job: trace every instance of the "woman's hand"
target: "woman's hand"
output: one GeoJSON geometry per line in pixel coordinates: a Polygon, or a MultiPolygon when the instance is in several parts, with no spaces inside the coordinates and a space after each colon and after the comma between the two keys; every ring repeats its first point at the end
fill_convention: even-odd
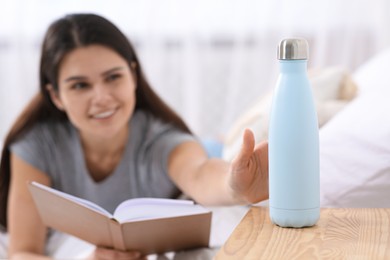
{"type": "Polygon", "coordinates": [[[124,260],[147,259],[146,256],[142,256],[141,252],[135,251],[123,251],[112,249],[100,247],[97,247],[92,254],[88,259],[89,260],[124,260]]]}
{"type": "Polygon", "coordinates": [[[232,161],[230,169],[229,184],[233,192],[233,196],[237,199],[246,203],[256,203],[266,199],[268,199],[269,194],[268,183],[268,143],[266,140],[255,147],[255,140],[252,130],[246,129],[243,136],[243,143],[240,152],[232,161]]]}

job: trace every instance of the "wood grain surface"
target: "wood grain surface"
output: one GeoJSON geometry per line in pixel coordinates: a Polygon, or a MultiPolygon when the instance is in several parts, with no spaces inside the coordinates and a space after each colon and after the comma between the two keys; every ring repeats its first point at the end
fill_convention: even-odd
{"type": "Polygon", "coordinates": [[[321,218],[315,226],[308,228],[282,228],[275,225],[270,221],[268,207],[252,207],[214,258],[218,259],[330,259],[390,259],[390,209],[376,208],[355,208],[351,209],[331,208],[321,209],[321,218]]]}

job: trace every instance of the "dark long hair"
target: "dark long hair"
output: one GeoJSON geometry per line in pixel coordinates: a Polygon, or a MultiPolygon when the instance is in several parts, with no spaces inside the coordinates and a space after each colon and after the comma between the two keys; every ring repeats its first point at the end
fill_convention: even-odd
{"type": "Polygon", "coordinates": [[[141,65],[131,44],[124,34],[111,22],[100,16],[92,14],[72,14],[58,20],[51,24],[47,31],[42,45],[39,76],[40,76],[40,91],[31,101],[17,119],[6,137],[1,155],[0,172],[0,222],[6,229],[7,225],[7,205],[11,171],[9,146],[14,142],[20,138],[38,122],[47,121],[64,121],[68,120],[67,115],[61,111],[52,103],[46,85],[51,84],[56,92],[58,90],[58,79],[59,67],[65,55],[76,48],[95,44],[99,44],[110,48],[116,52],[126,60],[131,70],[135,73],[137,82],[135,111],[141,109],[149,112],[163,121],[174,125],[185,132],[191,133],[189,129],[181,118],[160,99],[152,89],[146,79],[142,71],[141,65]]]}

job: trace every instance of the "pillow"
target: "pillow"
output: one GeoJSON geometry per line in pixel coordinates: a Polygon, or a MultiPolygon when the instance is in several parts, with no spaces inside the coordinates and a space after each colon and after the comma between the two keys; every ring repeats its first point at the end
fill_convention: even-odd
{"type": "Polygon", "coordinates": [[[326,207],[390,207],[390,119],[389,115],[390,109],[390,74],[387,70],[390,66],[390,47],[359,67],[353,75],[354,80],[359,88],[359,96],[320,130],[321,199],[321,206],[326,207]]]}
{"type": "Polygon", "coordinates": [[[366,62],[357,69],[353,75],[354,80],[358,84],[359,88],[359,93],[362,94],[376,92],[380,93],[385,91],[386,92],[390,92],[390,75],[389,71],[390,65],[390,47],[381,52],[376,55],[367,62],[366,62]]]}
{"type": "Polygon", "coordinates": [[[320,130],[320,161],[321,183],[321,207],[390,207],[390,120],[389,116],[390,106],[390,95],[388,94],[373,93],[359,96],[320,130]]]}

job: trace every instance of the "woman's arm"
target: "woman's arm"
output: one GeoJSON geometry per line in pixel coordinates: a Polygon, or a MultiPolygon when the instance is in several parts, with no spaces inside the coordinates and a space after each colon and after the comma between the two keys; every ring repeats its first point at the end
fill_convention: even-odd
{"type": "MultiPolygon", "coordinates": [[[[9,257],[13,260],[23,260],[27,259],[36,260],[46,260],[51,258],[44,256],[44,252],[46,241],[46,235],[47,229],[41,220],[29,191],[27,183],[31,181],[35,181],[45,185],[50,186],[50,179],[45,174],[13,154],[11,156],[11,182],[8,206],[8,228],[10,240],[9,247],[9,257]]],[[[111,249],[101,248],[97,247],[87,259],[147,259],[136,251],[127,251],[127,252],[111,249]]]]}
{"type": "Polygon", "coordinates": [[[193,142],[187,142],[180,145],[174,149],[170,156],[168,166],[170,176],[182,191],[199,203],[206,205],[227,205],[255,203],[264,200],[268,198],[268,142],[261,143],[255,147],[255,143],[253,133],[249,130],[245,130],[243,138],[243,144],[239,153],[231,163],[218,159],[208,159],[206,153],[199,143],[193,142]]]}
{"type": "Polygon", "coordinates": [[[10,241],[9,246],[9,257],[12,259],[48,259],[43,257],[45,245],[47,229],[42,222],[36,209],[32,198],[28,189],[27,183],[30,181],[36,181],[46,185],[50,185],[50,180],[44,173],[27,163],[14,154],[11,154],[11,178],[8,203],[8,229],[10,241]]]}

